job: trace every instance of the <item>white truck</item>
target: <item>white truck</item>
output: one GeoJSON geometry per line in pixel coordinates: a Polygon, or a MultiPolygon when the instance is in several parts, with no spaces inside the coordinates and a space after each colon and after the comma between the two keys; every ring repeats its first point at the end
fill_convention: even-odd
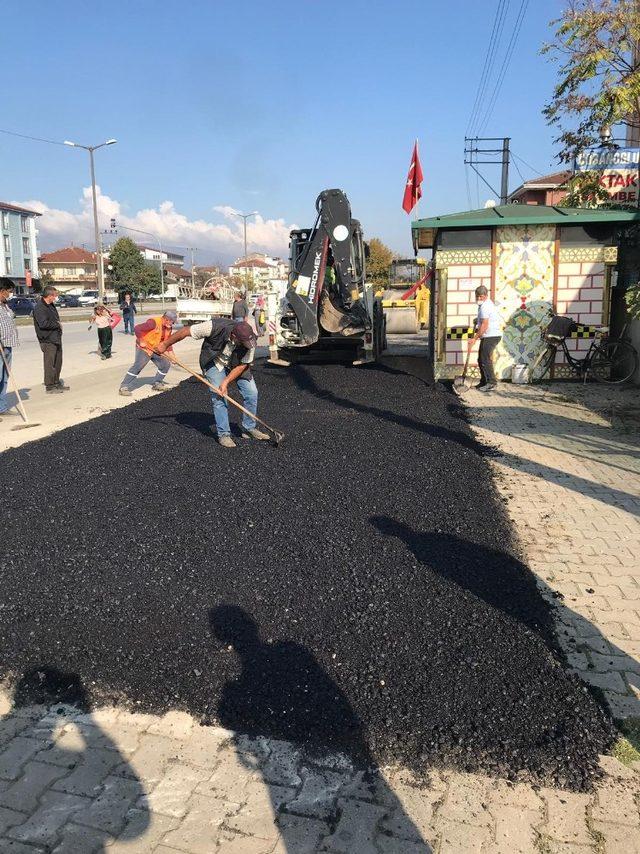
{"type": "Polygon", "coordinates": [[[183,285],[179,286],[176,307],[179,321],[186,325],[208,320],[213,316],[231,317],[234,298],[234,288],[222,279],[210,279],[200,288],[183,285]]]}

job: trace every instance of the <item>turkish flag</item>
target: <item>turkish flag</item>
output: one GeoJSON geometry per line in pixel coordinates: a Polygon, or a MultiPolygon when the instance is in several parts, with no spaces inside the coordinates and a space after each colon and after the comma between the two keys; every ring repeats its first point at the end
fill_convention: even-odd
{"type": "Polygon", "coordinates": [[[402,206],[406,213],[409,214],[415,206],[422,195],[421,184],[423,180],[423,174],[418,153],[418,144],[416,139],[414,147],[405,188],[402,206]]]}

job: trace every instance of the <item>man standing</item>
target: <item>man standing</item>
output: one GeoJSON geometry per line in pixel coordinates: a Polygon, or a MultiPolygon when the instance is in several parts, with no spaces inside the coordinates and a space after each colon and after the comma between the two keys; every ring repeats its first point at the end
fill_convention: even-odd
{"type": "Polygon", "coordinates": [[[475,291],[476,300],[478,307],[478,312],[475,336],[470,340],[468,350],[471,351],[476,341],[480,340],[478,359],[480,374],[480,383],[475,387],[484,392],[488,392],[497,388],[497,380],[493,364],[493,357],[494,351],[501,339],[501,326],[499,314],[497,308],[488,295],[488,289],[484,286],[479,286],[475,291]]]}
{"type": "Polygon", "coordinates": [[[160,392],[167,385],[164,381],[170,367],[170,363],[168,359],[158,355],[159,345],[168,339],[171,334],[172,327],[177,320],[177,313],[171,310],[166,312],[161,316],[151,317],[146,321],[135,326],[134,331],[136,338],[136,354],[134,363],[127,372],[120,386],[119,393],[123,396],[131,396],[131,388],[137,377],[150,360],[155,364],[157,370],[152,389],[160,392]]]}
{"type": "Polygon", "coordinates": [[[125,292],[121,298],[120,307],[122,312],[124,327],[124,334],[134,334],[134,327],[135,315],[137,312],[136,304],[130,292],[125,292]]]}
{"type": "Polygon", "coordinates": [[[43,291],[41,299],[36,303],[33,314],[33,318],[36,335],[43,353],[44,369],[44,380],[47,394],[60,393],[69,388],[60,379],[62,360],[62,328],[57,309],[54,304],[58,292],[54,286],[46,286],[43,291]]]}
{"type": "Polygon", "coordinates": [[[232,319],[237,323],[246,321],[249,311],[247,303],[242,293],[237,292],[234,296],[234,301],[232,307],[232,319]]]}
{"type": "MultiPolygon", "coordinates": [[[[257,411],[258,391],[251,371],[257,340],[252,327],[243,320],[236,321],[225,318],[212,318],[211,320],[185,327],[172,335],[156,349],[162,353],[177,342],[189,336],[196,340],[201,340],[200,366],[205,377],[224,394],[228,394],[228,386],[235,381],[242,396],[244,407],[255,415],[257,411]]],[[[226,398],[212,392],[213,412],[216,424],[218,442],[222,447],[229,448],[237,447],[231,435],[226,398]]],[[[242,437],[266,441],[270,437],[257,429],[255,420],[243,413],[242,424],[242,437]]]]}
{"type": "Polygon", "coordinates": [[[8,371],[11,365],[13,349],[18,346],[18,334],[13,312],[9,306],[8,301],[14,289],[14,284],[10,279],[0,276],[0,338],[4,359],[0,359],[0,415],[10,408],[6,392],[9,378],[8,371]]]}

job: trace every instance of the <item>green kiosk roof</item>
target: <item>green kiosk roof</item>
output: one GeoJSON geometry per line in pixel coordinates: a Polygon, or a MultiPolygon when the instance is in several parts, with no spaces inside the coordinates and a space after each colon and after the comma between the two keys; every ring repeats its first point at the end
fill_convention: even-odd
{"type": "Polygon", "coordinates": [[[458,229],[487,228],[512,225],[546,224],[563,225],[583,225],[591,223],[623,223],[640,222],[640,211],[618,210],[596,208],[592,209],[520,204],[510,204],[416,220],[411,223],[415,248],[433,248],[437,231],[444,229],[458,229]]]}

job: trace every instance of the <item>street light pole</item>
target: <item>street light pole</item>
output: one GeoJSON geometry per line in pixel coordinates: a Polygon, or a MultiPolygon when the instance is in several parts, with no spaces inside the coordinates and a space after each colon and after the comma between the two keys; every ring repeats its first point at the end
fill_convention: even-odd
{"type": "Polygon", "coordinates": [[[104,272],[103,267],[98,218],[96,185],[94,159],[94,151],[102,147],[115,144],[118,140],[110,139],[105,142],[96,146],[86,146],[68,140],[64,140],[64,144],[72,147],[81,148],[89,152],[93,210],[96,259],[96,271],[98,291],[98,298],[99,302],[104,302],[105,295],[104,284],[104,272]]]}
{"type": "Polygon", "coordinates": [[[247,219],[258,214],[257,210],[247,214],[244,214],[240,212],[232,211],[232,214],[243,219],[244,233],[244,250],[245,272],[245,290],[247,290],[247,281],[248,277],[246,264],[248,263],[247,254],[247,219]]]}

